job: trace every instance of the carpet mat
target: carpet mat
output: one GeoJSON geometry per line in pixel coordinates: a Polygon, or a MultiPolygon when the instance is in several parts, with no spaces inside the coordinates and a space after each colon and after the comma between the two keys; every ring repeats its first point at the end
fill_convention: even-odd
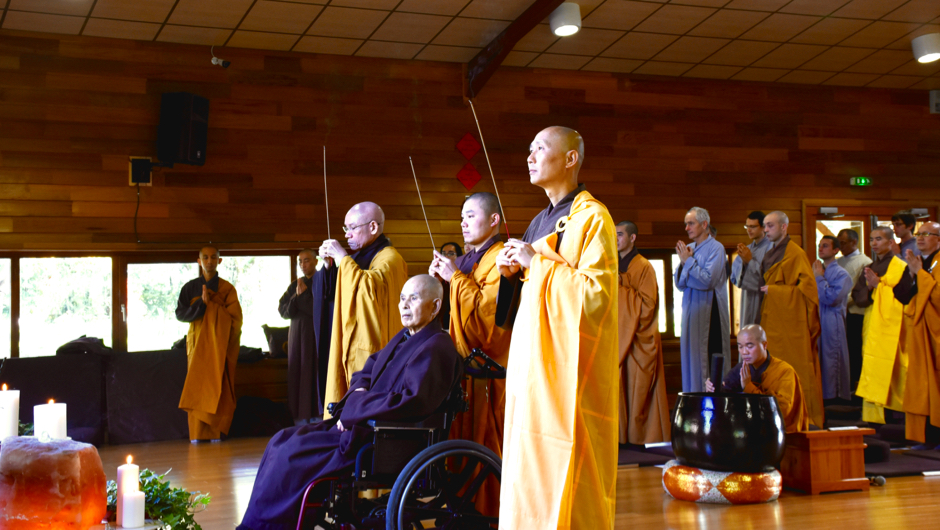
{"type": "Polygon", "coordinates": [[[866,475],[878,475],[886,477],[894,477],[918,475],[925,471],[940,471],[940,460],[934,460],[926,458],[911,456],[897,452],[892,452],[888,461],[868,464],[865,465],[865,471],[866,475]]]}
{"type": "Polygon", "coordinates": [[[653,453],[643,451],[639,449],[630,448],[621,446],[618,453],[618,465],[631,465],[635,464],[644,467],[659,465],[663,465],[673,458],[653,453]]]}

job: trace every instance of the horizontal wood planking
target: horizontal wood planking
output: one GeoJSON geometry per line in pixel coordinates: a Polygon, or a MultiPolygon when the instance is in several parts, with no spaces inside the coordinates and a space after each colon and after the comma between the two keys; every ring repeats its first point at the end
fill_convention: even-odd
{"type": "MultiPolygon", "coordinates": [[[[412,274],[426,270],[431,247],[407,158],[412,156],[436,244],[460,239],[459,209],[468,192],[454,177],[467,162],[454,146],[467,133],[477,136],[474,119],[462,97],[462,70],[457,64],[226,49],[231,69],[211,67],[204,47],[8,31],[0,33],[0,243],[7,250],[76,250],[109,251],[176,249],[210,239],[232,249],[292,248],[312,245],[326,237],[322,147],[326,144],[332,236],[339,239],[346,209],[355,202],[374,199],[387,213],[386,231],[408,260],[412,274]],[[210,98],[210,132],[205,166],[154,170],[153,186],[137,190],[127,185],[127,156],[154,156],[161,92],[190,91],[210,98]],[[140,241],[134,235],[134,212],[140,241]]],[[[642,248],[671,248],[685,236],[681,218],[691,205],[708,208],[725,246],[747,241],[741,224],[749,211],[783,209],[790,217],[792,239],[802,243],[804,201],[831,201],[835,205],[893,200],[929,208],[939,201],[940,120],[928,113],[926,92],[640,77],[600,73],[502,68],[475,102],[512,234],[517,237],[547,201],[540,189],[529,184],[525,164],[529,141],[541,127],[558,124],[577,128],[586,139],[586,156],[581,178],[617,219],[636,220],[642,248]],[[848,177],[861,174],[875,179],[873,188],[851,188],[848,177]]],[[[483,176],[472,191],[493,191],[483,151],[469,160],[483,176]]]]}

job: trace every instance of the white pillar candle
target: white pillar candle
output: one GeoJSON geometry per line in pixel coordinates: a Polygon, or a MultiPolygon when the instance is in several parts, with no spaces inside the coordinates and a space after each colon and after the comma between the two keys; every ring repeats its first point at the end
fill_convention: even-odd
{"type": "Polygon", "coordinates": [[[8,390],[6,384],[3,384],[0,393],[0,440],[10,436],[18,436],[20,394],[19,390],[8,390]]]}
{"type": "Polygon", "coordinates": [[[123,499],[129,494],[139,492],[139,466],[132,463],[133,459],[131,455],[127,456],[126,464],[119,466],[117,470],[117,478],[116,482],[117,488],[116,494],[117,518],[117,525],[128,527],[121,522],[126,518],[123,499]]]}
{"type": "Polygon", "coordinates": [[[130,492],[126,492],[123,496],[119,496],[117,502],[119,517],[117,523],[120,527],[127,528],[139,528],[144,526],[145,516],[145,494],[141,491],[134,491],[130,492]]]}
{"type": "Polygon", "coordinates": [[[43,439],[44,435],[51,439],[63,439],[67,438],[66,420],[66,403],[56,403],[51,398],[48,404],[34,406],[34,434],[39,440],[43,439]]]}

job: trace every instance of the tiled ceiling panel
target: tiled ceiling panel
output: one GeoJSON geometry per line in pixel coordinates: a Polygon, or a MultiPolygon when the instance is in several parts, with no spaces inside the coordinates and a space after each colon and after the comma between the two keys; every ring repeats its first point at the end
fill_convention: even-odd
{"type": "MultiPolygon", "coordinates": [[[[546,18],[520,40],[502,63],[506,67],[529,67],[772,82],[926,89],[940,87],[940,62],[926,65],[915,62],[910,48],[913,37],[940,32],[940,0],[574,0],[582,7],[582,31],[565,39],[552,35],[546,18]]],[[[216,54],[224,57],[224,46],[310,53],[467,63],[533,4],[531,0],[0,0],[0,29],[216,46],[216,54]]]]}

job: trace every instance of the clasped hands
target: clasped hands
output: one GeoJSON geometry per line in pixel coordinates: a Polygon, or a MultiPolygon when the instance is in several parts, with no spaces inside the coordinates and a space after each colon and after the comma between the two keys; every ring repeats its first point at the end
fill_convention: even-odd
{"type": "Polygon", "coordinates": [[[502,276],[509,278],[517,274],[523,268],[530,268],[532,259],[536,253],[532,245],[521,240],[515,239],[509,239],[496,258],[496,264],[502,276]]]}
{"type": "Polygon", "coordinates": [[[682,241],[678,241],[676,247],[676,251],[679,258],[683,266],[687,260],[693,256],[694,250],[690,248],[687,244],[682,241]]]}
{"type": "MultiPolygon", "coordinates": [[[[741,369],[739,374],[741,382],[741,387],[742,389],[746,388],[747,384],[751,383],[751,377],[748,363],[742,363],[741,369]]],[[[706,379],[704,386],[704,391],[710,393],[715,392],[715,388],[714,384],[709,380],[711,379],[706,379]]]]}

